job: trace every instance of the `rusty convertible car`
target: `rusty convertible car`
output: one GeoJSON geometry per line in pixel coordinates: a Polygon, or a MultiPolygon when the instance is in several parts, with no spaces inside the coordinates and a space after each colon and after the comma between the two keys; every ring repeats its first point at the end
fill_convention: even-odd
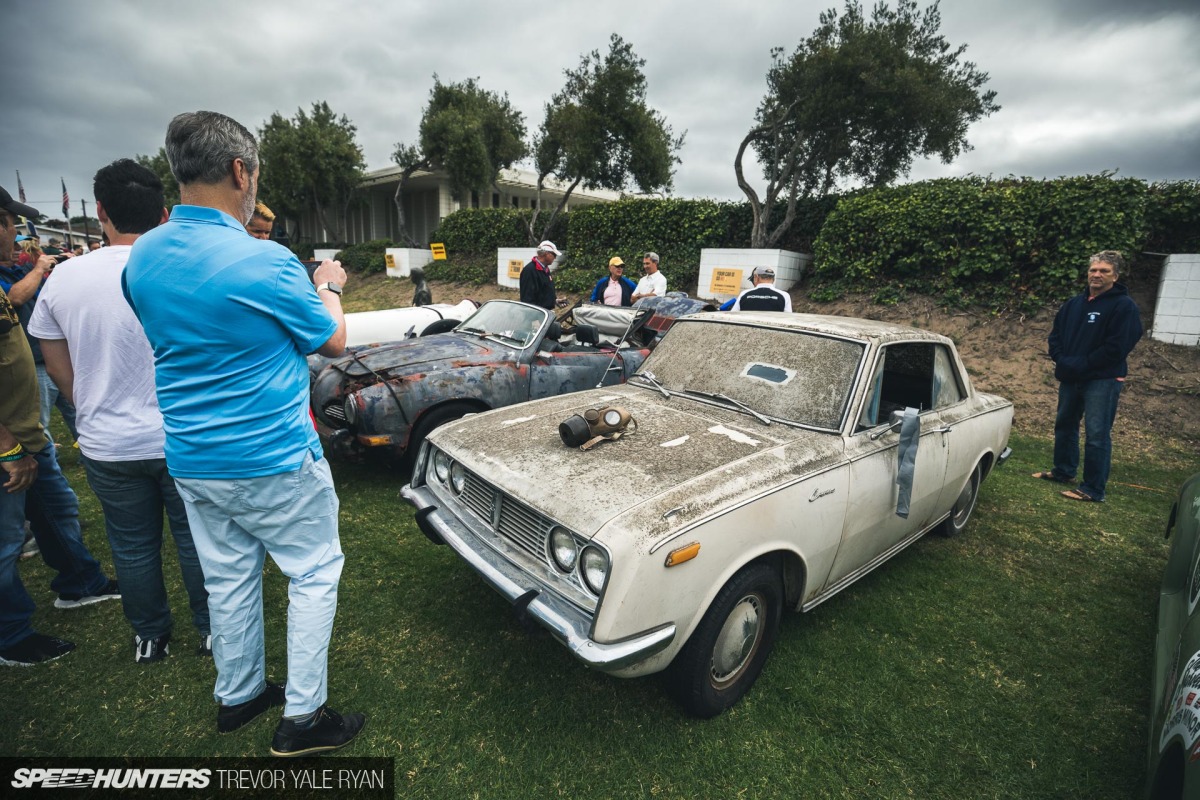
{"type": "Polygon", "coordinates": [[[429,435],[402,495],[417,509],[416,520],[429,539],[449,545],[526,619],[547,629],[586,665],[625,678],[666,671],[666,688],[695,717],[713,717],[740,699],[756,680],[774,644],[784,608],[809,611],[932,530],[955,535],[966,527],[987,474],[1007,458],[1013,407],[1007,399],[975,391],[950,339],[917,329],[849,318],[779,313],[719,312],[680,318],[628,383],[494,410],[446,425],[429,435]]]}
{"type": "Polygon", "coordinates": [[[577,308],[569,331],[546,309],[513,301],[493,299],[459,324],[446,320],[453,330],[383,344],[348,348],[346,355],[331,359],[311,355],[309,363],[312,380],[311,404],[327,450],[339,455],[378,451],[409,467],[421,440],[439,425],[465,415],[535,399],[624,382],[649,353],[639,329],[654,316],[651,309],[577,308]]]}

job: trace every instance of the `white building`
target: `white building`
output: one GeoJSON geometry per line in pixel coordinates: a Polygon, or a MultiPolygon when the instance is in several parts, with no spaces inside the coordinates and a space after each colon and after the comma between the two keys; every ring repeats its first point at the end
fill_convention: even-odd
{"type": "MultiPolygon", "coordinates": [[[[439,171],[416,171],[406,184],[402,200],[409,235],[419,244],[429,244],[430,236],[444,217],[464,207],[481,208],[512,208],[531,209],[535,206],[537,174],[530,170],[515,168],[501,171],[495,190],[484,194],[473,193],[469,203],[460,203],[452,198],[447,177],[439,171]]],[[[399,222],[394,197],[402,169],[396,165],[366,173],[362,185],[362,195],[366,202],[352,205],[347,218],[347,239],[350,244],[377,239],[400,241],[399,222]]],[[[621,193],[606,190],[587,190],[576,186],[564,210],[620,199],[621,193]]],[[[319,224],[315,212],[309,211],[301,216],[298,237],[313,242],[331,241],[334,235],[319,224]]],[[[548,177],[542,191],[542,210],[551,211],[560,201],[567,186],[548,177]]]]}

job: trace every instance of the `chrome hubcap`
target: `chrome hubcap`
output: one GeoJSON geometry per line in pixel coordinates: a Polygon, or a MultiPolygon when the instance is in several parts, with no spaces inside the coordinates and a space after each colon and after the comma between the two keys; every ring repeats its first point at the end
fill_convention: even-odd
{"type": "Polygon", "coordinates": [[[955,527],[961,527],[965,524],[973,509],[974,501],[978,485],[974,476],[972,476],[963,489],[956,503],[954,511],[953,520],[955,527]]]}
{"type": "Polygon", "coordinates": [[[737,603],[727,618],[717,638],[714,649],[712,663],[712,679],[718,684],[729,682],[743,668],[750,659],[761,636],[763,620],[763,607],[761,598],[756,595],[747,595],[737,603]]]}

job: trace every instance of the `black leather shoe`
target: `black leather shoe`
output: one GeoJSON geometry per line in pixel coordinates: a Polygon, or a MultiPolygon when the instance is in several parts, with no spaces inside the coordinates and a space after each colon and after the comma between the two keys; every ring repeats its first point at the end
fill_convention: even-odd
{"type": "Polygon", "coordinates": [[[269,708],[283,705],[285,697],[285,686],[268,682],[262,693],[248,701],[242,703],[230,705],[220,704],[217,717],[217,727],[219,733],[227,733],[237,730],[252,721],[269,708]]]}
{"type": "Polygon", "coordinates": [[[365,725],[365,716],[360,713],[342,715],[323,705],[318,711],[315,723],[305,728],[299,728],[293,720],[281,719],[275,733],[271,749],[272,755],[286,757],[313,755],[340,748],[354,739],[365,725]]]}

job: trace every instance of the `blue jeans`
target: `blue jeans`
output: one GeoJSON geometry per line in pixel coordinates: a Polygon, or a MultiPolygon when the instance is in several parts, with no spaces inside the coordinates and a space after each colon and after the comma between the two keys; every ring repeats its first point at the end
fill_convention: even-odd
{"type": "Polygon", "coordinates": [[[73,439],[78,439],[78,434],[76,426],[76,410],[72,403],[61,394],[57,386],[50,377],[43,364],[37,364],[36,368],[39,386],[40,407],[39,420],[51,441],[54,439],[50,433],[50,415],[52,406],[58,408],[73,439]]]}
{"type": "Polygon", "coordinates": [[[1060,383],[1058,407],[1055,424],[1054,475],[1067,480],[1074,480],[1078,471],[1079,459],[1079,424],[1082,418],[1085,426],[1085,440],[1083,478],[1077,489],[1097,501],[1103,501],[1111,466],[1111,429],[1115,418],[1122,382],[1115,379],[1100,379],[1089,381],[1060,383]]]}
{"type": "Polygon", "coordinates": [[[344,560],[338,536],[337,517],[339,505],[327,461],[315,461],[307,451],[301,468],[292,472],[253,478],[221,479],[176,478],[176,484],[186,507],[209,594],[214,656],[218,674],[213,697],[226,705],[248,701],[264,690],[266,679],[262,588],[262,569],[267,553],[290,580],[287,641],[288,663],[284,714],[291,717],[316,711],[327,700],[327,654],[337,603],[337,589],[344,560]]]}
{"type": "Polygon", "coordinates": [[[22,584],[16,565],[24,538],[24,520],[28,517],[44,561],[58,572],[50,587],[59,594],[70,593],[85,595],[96,594],[105,588],[109,580],[82,541],[78,517],[78,501],[58,466],[53,444],[34,455],[38,465],[38,474],[33,486],[25,492],[9,493],[0,487],[0,649],[10,646],[34,633],[29,621],[36,605],[22,584]]]}
{"type": "Polygon", "coordinates": [[[176,546],[183,582],[188,595],[193,623],[202,636],[209,634],[209,613],[203,575],[183,503],[167,470],[165,459],[122,461],[103,461],[82,458],[89,484],[101,503],[114,565],[121,588],[124,613],[136,633],[144,639],[156,638],[172,632],[173,624],[162,570],[163,514],[165,509],[176,546]]]}

